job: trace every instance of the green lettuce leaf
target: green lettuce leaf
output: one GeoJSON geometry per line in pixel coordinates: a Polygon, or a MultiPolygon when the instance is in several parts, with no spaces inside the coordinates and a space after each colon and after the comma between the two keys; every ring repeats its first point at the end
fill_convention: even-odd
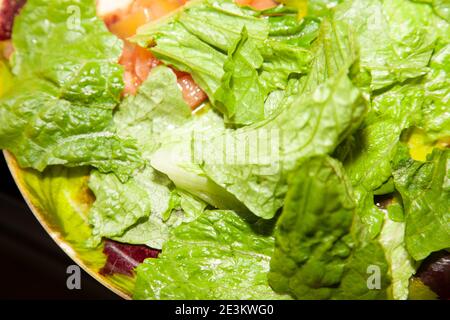
{"type": "Polygon", "coordinates": [[[245,211],[245,207],[260,217],[271,218],[282,205],[286,191],[286,175],[298,162],[315,155],[331,153],[346,136],[358,127],[366,109],[365,103],[357,90],[346,75],[357,56],[357,49],[352,35],[343,23],[324,22],[319,38],[313,49],[317,56],[310,66],[312,70],[308,76],[299,80],[292,79],[284,92],[274,91],[276,96],[270,94],[272,101],[266,105],[270,118],[259,123],[236,130],[216,130],[192,135],[191,141],[175,145],[164,146],[157,151],[151,162],[156,169],[167,174],[175,184],[220,209],[232,209],[240,212],[245,211]],[[330,65],[325,69],[321,63],[330,65]]]}
{"type": "Polygon", "coordinates": [[[353,195],[352,188],[341,163],[329,157],[314,157],[305,162],[291,178],[289,190],[283,212],[278,221],[275,233],[276,247],[271,263],[271,270],[269,274],[269,282],[276,292],[291,294],[296,299],[386,299],[390,278],[388,274],[388,266],[383,249],[378,241],[365,236],[367,227],[361,219],[353,195]],[[376,267],[379,272],[379,288],[369,289],[369,267],[376,267]]]}
{"type": "Polygon", "coordinates": [[[406,224],[405,237],[406,246],[408,251],[415,260],[421,260],[427,257],[430,253],[444,249],[448,249],[450,245],[450,186],[449,182],[450,174],[449,168],[450,164],[450,150],[435,150],[429,157],[426,162],[415,161],[410,158],[408,149],[403,145],[399,145],[398,151],[392,163],[393,169],[394,183],[402,198],[405,210],[405,220],[406,224]]]}
{"type": "Polygon", "coordinates": [[[423,117],[420,127],[425,130],[432,140],[450,136],[450,112],[448,107],[450,103],[450,43],[443,47],[433,55],[430,64],[430,72],[424,80],[424,85],[427,98],[427,105],[423,112],[423,117]]]}
{"type": "Polygon", "coordinates": [[[65,1],[64,5],[51,1],[38,0],[27,3],[16,20],[13,35],[13,44],[16,50],[13,56],[13,71],[15,76],[11,89],[0,99],[0,147],[12,151],[22,167],[31,167],[42,171],[49,165],[83,166],[93,165],[103,172],[115,172],[123,181],[136,168],[142,165],[139,154],[132,140],[122,139],[118,137],[112,124],[113,109],[119,101],[122,88],[122,70],[116,62],[119,58],[122,46],[121,41],[109,33],[101,20],[96,17],[94,4],[89,0],[65,1]],[[76,6],[81,17],[74,16],[69,6],[76,6]]]}
{"type": "Polygon", "coordinates": [[[360,65],[363,70],[367,70],[371,76],[370,88],[375,91],[393,84],[398,83],[427,74],[429,61],[433,52],[437,35],[437,31],[430,27],[434,15],[432,10],[429,6],[401,0],[384,1],[378,0],[356,0],[352,1],[346,1],[337,7],[334,16],[336,20],[345,22],[353,28],[358,35],[360,46],[360,65]]]}
{"type": "Polygon", "coordinates": [[[130,138],[136,141],[144,159],[149,161],[153,152],[158,149],[163,141],[167,143],[168,136],[172,134],[174,130],[183,126],[192,121],[193,117],[190,109],[184,100],[181,91],[178,86],[176,76],[172,70],[164,66],[160,66],[152,70],[148,78],[140,87],[136,96],[130,96],[123,101],[114,115],[114,121],[118,134],[122,137],[130,138]]]}
{"type": "Polygon", "coordinates": [[[170,139],[184,138],[183,131],[177,136],[172,136],[174,131],[195,121],[188,106],[184,100],[175,75],[171,69],[161,66],[152,70],[148,78],[140,87],[137,95],[126,98],[119,107],[114,116],[118,134],[128,139],[134,139],[142,153],[143,159],[148,162],[145,169],[135,170],[130,178],[126,183],[122,183],[112,174],[103,174],[99,172],[93,172],[90,181],[90,187],[96,197],[96,201],[93,206],[90,213],[90,222],[93,227],[92,245],[97,245],[103,237],[126,243],[137,244],[145,244],[152,248],[161,249],[163,244],[168,238],[170,228],[184,221],[191,221],[204,211],[206,204],[180,191],[175,190],[173,185],[167,177],[155,171],[149,164],[155,150],[159,148],[163,141],[167,144],[170,139]]]}
{"type": "Polygon", "coordinates": [[[300,22],[296,17],[287,15],[283,16],[275,16],[269,16],[270,29],[269,34],[270,39],[292,46],[297,47],[309,48],[312,42],[317,38],[320,27],[320,20],[313,18],[307,17],[300,22]]]}
{"type": "Polygon", "coordinates": [[[402,131],[419,122],[425,98],[425,94],[423,87],[414,85],[408,85],[404,86],[396,86],[389,91],[373,98],[371,111],[367,116],[362,125],[353,136],[347,141],[348,145],[340,148],[350,148],[343,158],[345,167],[354,187],[362,190],[363,193],[367,191],[374,191],[390,178],[392,173],[390,163],[391,160],[394,155],[397,143],[399,142],[402,131]]]}
{"type": "MultiPolygon", "coordinates": [[[[169,209],[170,193],[168,186],[157,182],[158,178],[163,181],[163,177],[159,177],[151,168],[146,168],[142,172],[134,173],[133,177],[123,184],[114,174],[104,174],[92,171],[89,186],[96,197],[96,201],[91,209],[89,219],[90,223],[93,227],[93,235],[92,244],[96,245],[100,243],[102,237],[120,240],[126,238],[133,243],[137,244],[137,240],[142,244],[146,244],[153,248],[159,249],[166,238],[168,233],[162,222],[162,216],[165,211],[169,209]],[[128,230],[134,226],[139,222],[147,221],[151,213],[153,217],[159,217],[159,221],[152,218],[153,225],[145,225],[145,232],[141,232],[142,238],[136,239],[136,234],[139,230],[132,230],[131,235],[128,230]]],[[[169,180],[165,182],[169,185],[169,180]]],[[[140,225],[140,229],[144,227],[140,225]]]]}
{"type": "MultiPolygon", "coordinates": [[[[379,237],[379,240],[383,248],[389,267],[389,274],[392,280],[391,287],[389,291],[389,298],[397,300],[404,300],[408,299],[409,293],[409,283],[416,270],[415,262],[406,250],[405,241],[405,223],[393,221],[390,217],[385,217],[384,224],[379,237]]],[[[392,205],[387,208],[389,210],[392,205]]]]}
{"type": "MultiPolygon", "coordinates": [[[[310,55],[307,50],[269,37],[269,22],[258,11],[238,6],[231,0],[223,0],[217,1],[205,0],[193,2],[184,7],[180,12],[160,22],[148,24],[139,29],[137,34],[132,40],[143,46],[149,46],[153,54],[165,63],[183,71],[189,72],[200,86],[207,94],[213,106],[223,113],[229,123],[239,126],[254,123],[265,118],[264,109],[264,102],[271,91],[285,88],[291,75],[304,73],[309,65],[310,55]]],[[[300,26],[301,22],[292,21],[300,26]]]]}
{"type": "Polygon", "coordinates": [[[301,75],[306,74],[309,68],[311,57],[309,53],[302,48],[295,45],[284,43],[277,41],[269,40],[265,43],[265,47],[261,50],[264,60],[260,74],[260,80],[267,93],[275,90],[286,89],[288,84],[288,80],[292,77],[298,77],[301,75]]]}
{"type": "Polygon", "coordinates": [[[196,220],[190,223],[183,224],[172,230],[170,238],[163,248],[163,253],[156,259],[148,259],[137,268],[137,276],[134,299],[171,299],[175,300],[192,299],[282,299],[288,297],[276,294],[270,287],[267,280],[267,274],[274,243],[273,237],[258,232],[259,227],[248,223],[232,211],[207,211],[196,220]]]}
{"type": "Polygon", "coordinates": [[[355,35],[345,23],[326,19],[322,23],[319,31],[318,38],[311,48],[313,58],[309,71],[306,76],[300,79],[299,88],[298,92],[301,94],[312,94],[316,88],[327,80],[334,77],[339,74],[344,70],[348,70],[358,61],[359,49],[355,35]]]}
{"type": "Polygon", "coordinates": [[[316,17],[328,17],[332,16],[335,8],[338,4],[343,2],[345,0],[308,0],[308,15],[316,17]]]}
{"type": "Polygon", "coordinates": [[[433,8],[434,12],[439,16],[449,22],[450,22],[450,2],[447,0],[412,0],[415,2],[420,2],[430,4],[433,8]]]}
{"type": "MultiPolygon", "coordinates": [[[[227,130],[210,135],[199,134],[192,137],[191,141],[158,150],[151,162],[153,167],[166,174],[176,185],[180,185],[180,180],[193,179],[197,180],[196,176],[205,176],[227,191],[222,197],[233,195],[252,212],[260,217],[271,219],[282,205],[286,189],[285,177],[288,172],[294,168],[297,163],[312,156],[331,153],[340,142],[359,125],[360,121],[366,110],[366,105],[359,92],[344,73],[335,79],[331,79],[317,88],[310,97],[299,96],[272,118],[259,124],[236,130],[227,130]]],[[[184,188],[208,202],[212,198],[195,192],[196,189],[184,188]]],[[[215,189],[209,189],[205,186],[204,191],[215,196],[215,189]]]]}
{"type": "Polygon", "coordinates": [[[264,102],[266,94],[263,86],[260,81],[258,70],[263,65],[263,58],[252,41],[248,36],[247,30],[244,28],[240,37],[229,51],[227,60],[224,65],[224,74],[221,85],[214,94],[214,98],[222,111],[226,116],[227,122],[234,123],[240,125],[247,125],[264,119],[264,102]]]}

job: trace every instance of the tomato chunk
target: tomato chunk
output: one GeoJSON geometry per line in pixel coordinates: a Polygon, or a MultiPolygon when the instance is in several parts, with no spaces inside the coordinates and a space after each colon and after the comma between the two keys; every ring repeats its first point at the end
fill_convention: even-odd
{"type": "Polygon", "coordinates": [[[125,9],[120,9],[104,18],[105,22],[112,33],[123,39],[128,38],[136,34],[137,29],[148,22],[156,20],[170,13],[178,8],[186,2],[186,0],[135,0],[125,9]]]}
{"type": "Polygon", "coordinates": [[[151,69],[162,63],[157,59],[146,49],[140,47],[129,42],[125,41],[124,48],[119,63],[124,66],[124,77],[125,87],[124,94],[136,94],[138,87],[146,80],[151,69]]]}
{"type": "Polygon", "coordinates": [[[272,0],[236,0],[236,3],[240,5],[243,5],[250,6],[258,10],[263,10],[275,7],[277,5],[276,1],[272,0]]]}
{"type": "MultiPolygon", "coordinates": [[[[119,37],[125,40],[123,52],[119,62],[125,68],[124,77],[125,87],[124,94],[135,95],[139,87],[146,79],[152,69],[162,63],[152,55],[149,50],[140,47],[127,41],[125,39],[134,35],[140,26],[148,22],[159,18],[168,14],[187,2],[186,0],[136,0],[125,10],[119,10],[110,15],[105,18],[105,22],[110,30],[119,37]]],[[[184,99],[193,111],[207,99],[205,92],[199,87],[188,73],[180,72],[174,70],[177,76],[179,86],[182,92],[184,99]]]]}
{"type": "Polygon", "coordinates": [[[176,71],[176,73],[178,80],[178,84],[182,91],[183,97],[187,104],[190,106],[191,110],[195,110],[199,106],[207,99],[207,95],[198,85],[193,79],[191,75],[187,73],[176,71]]]}

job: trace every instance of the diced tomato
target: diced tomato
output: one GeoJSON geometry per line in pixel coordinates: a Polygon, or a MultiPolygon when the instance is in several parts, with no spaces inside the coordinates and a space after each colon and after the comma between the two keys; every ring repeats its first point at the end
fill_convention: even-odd
{"type": "Polygon", "coordinates": [[[131,13],[139,12],[143,11],[146,16],[147,16],[149,20],[155,20],[164,16],[172,12],[182,5],[187,2],[184,0],[135,0],[131,7],[131,13]]]}
{"type": "Polygon", "coordinates": [[[132,13],[128,13],[121,16],[117,11],[115,14],[109,16],[106,21],[105,21],[110,31],[120,38],[122,39],[126,39],[136,34],[137,29],[141,26],[145,24],[151,20],[146,16],[144,10],[132,13]]]}
{"type": "Polygon", "coordinates": [[[146,49],[140,47],[129,42],[125,41],[125,43],[121,58],[120,57],[119,63],[123,65],[125,70],[124,75],[125,88],[124,93],[127,94],[135,94],[138,88],[146,79],[151,69],[159,65],[161,62],[157,59],[146,49]]]}
{"type": "MultiPolygon", "coordinates": [[[[129,94],[134,95],[139,87],[146,79],[152,68],[157,66],[162,63],[157,59],[146,49],[140,47],[127,41],[125,39],[134,35],[139,27],[148,22],[159,18],[168,14],[187,2],[186,0],[135,0],[126,11],[118,11],[111,15],[105,18],[105,22],[111,31],[119,37],[125,40],[124,47],[119,63],[123,65],[125,70],[124,77],[125,87],[124,94],[129,94]]],[[[174,70],[177,76],[179,87],[181,88],[184,99],[191,108],[193,110],[206,100],[207,96],[188,73],[180,72],[174,70]]]]}
{"type": "Polygon", "coordinates": [[[139,27],[149,22],[160,18],[170,13],[175,10],[186,2],[186,0],[136,0],[131,3],[130,7],[125,10],[120,10],[115,12],[104,18],[105,22],[111,31],[119,37],[125,39],[134,35],[139,27]]]}
{"type": "Polygon", "coordinates": [[[199,106],[207,99],[207,95],[198,85],[193,79],[191,75],[183,72],[175,71],[178,79],[178,84],[182,91],[183,97],[187,104],[190,106],[191,110],[195,110],[199,106]]]}
{"type": "Polygon", "coordinates": [[[277,2],[273,0],[236,0],[236,3],[240,5],[245,5],[250,6],[258,10],[263,10],[271,8],[276,6],[277,4],[277,2]]]}

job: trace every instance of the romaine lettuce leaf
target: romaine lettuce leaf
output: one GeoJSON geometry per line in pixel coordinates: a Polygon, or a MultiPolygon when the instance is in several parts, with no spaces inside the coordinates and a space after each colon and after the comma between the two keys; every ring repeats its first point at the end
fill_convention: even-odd
{"type": "MultiPolygon", "coordinates": [[[[169,209],[170,192],[169,187],[163,184],[155,182],[158,178],[158,174],[154,172],[151,168],[148,167],[141,172],[135,173],[126,183],[122,183],[114,174],[104,174],[94,171],[91,174],[89,186],[96,197],[96,201],[91,209],[89,219],[90,223],[93,227],[93,235],[92,244],[96,245],[100,243],[102,237],[111,238],[115,240],[127,239],[129,243],[138,244],[146,244],[153,248],[160,249],[163,240],[167,238],[167,231],[162,221],[162,216],[165,211],[169,209]],[[152,219],[153,224],[141,226],[137,230],[128,231],[139,222],[147,221],[150,214],[160,220],[152,219]],[[142,238],[136,239],[136,233],[140,233],[142,238]]],[[[167,185],[171,182],[166,181],[167,185]]]]}
{"type": "Polygon", "coordinates": [[[418,2],[427,3],[431,5],[432,6],[435,13],[442,18],[449,22],[450,22],[450,2],[447,0],[413,0],[411,1],[418,2]]]}
{"type": "MultiPolygon", "coordinates": [[[[350,81],[345,73],[318,87],[310,97],[299,96],[270,119],[259,124],[236,130],[226,130],[208,135],[202,134],[194,135],[191,141],[158,150],[151,162],[153,167],[166,174],[177,185],[188,179],[195,181],[205,176],[227,191],[222,197],[227,197],[231,194],[257,216],[270,219],[282,205],[286,190],[285,175],[295,167],[297,163],[312,156],[331,153],[340,142],[358,126],[366,110],[366,105],[359,92],[350,81]]],[[[205,188],[201,194],[196,192],[196,188],[184,188],[208,202],[211,197],[217,197],[216,188],[205,188]]]]}
{"type": "MultiPolygon", "coordinates": [[[[409,283],[412,276],[416,270],[416,264],[406,249],[405,240],[405,223],[393,221],[390,217],[385,217],[383,227],[379,236],[379,240],[383,248],[389,267],[389,274],[392,280],[391,287],[389,290],[389,298],[396,300],[404,300],[408,299],[409,293],[409,283]]],[[[387,208],[389,210],[392,205],[387,208]]]]}
{"type": "Polygon", "coordinates": [[[392,163],[393,169],[394,183],[402,198],[405,210],[405,220],[406,224],[405,237],[406,246],[408,251],[415,260],[421,260],[427,257],[432,252],[450,248],[450,186],[449,182],[450,174],[450,151],[436,149],[429,157],[426,162],[415,161],[410,158],[408,149],[405,145],[400,144],[396,155],[392,163]]]}
{"type": "Polygon", "coordinates": [[[183,99],[181,91],[178,86],[176,76],[172,70],[164,66],[153,68],[148,78],[140,87],[136,96],[127,97],[120,105],[114,115],[114,121],[118,134],[122,137],[130,138],[136,140],[143,157],[145,160],[149,161],[153,152],[158,149],[163,141],[167,143],[168,136],[173,134],[173,131],[194,120],[190,108],[183,99]]]}
{"type": "MultiPolygon", "coordinates": [[[[188,106],[182,97],[175,74],[168,68],[163,66],[153,69],[148,78],[140,87],[137,95],[126,98],[119,107],[114,116],[118,134],[122,137],[135,140],[144,158],[148,163],[144,169],[134,171],[132,176],[126,183],[122,183],[112,174],[104,174],[93,171],[89,185],[97,198],[90,213],[90,222],[93,227],[92,245],[98,244],[103,237],[130,244],[145,244],[152,248],[160,249],[169,236],[169,228],[184,221],[189,221],[196,218],[206,208],[203,203],[182,192],[180,201],[173,201],[175,191],[173,185],[167,177],[151,168],[149,164],[154,151],[158,149],[163,141],[167,143],[167,136],[172,135],[174,131],[195,121],[188,106]]],[[[171,139],[185,138],[181,131],[178,137],[171,137],[171,139]]]]}
{"type": "Polygon", "coordinates": [[[397,86],[386,92],[373,98],[372,103],[372,109],[365,119],[362,125],[349,140],[350,150],[345,155],[344,165],[351,180],[354,187],[362,190],[363,193],[367,191],[371,192],[378,188],[389,179],[392,173],[390,163],[391,160],[394,155],[396,146],[399,141],[402,131],[420,122],[420,117],[424,103],[425,98],[425,94],[422,86],[410,85],[404,86],[397,86]]]}
{"type": "Polygon", "coordinates": [[[341,23],[324,22],[320,35],[313,49],[316,57],[312,63],[312,70],[307,77],[291,81],[283,97],[277,97],[275,103],[277,107],[270,106],[271,117],[267,120],[236,130],[221,130],[192,135],[191,140],[177,145],[165,146],[158,150],[152,160],[152,165],[158,170],[167,174],[175,184],[218,208],[243,211],[236,203],[236,199],[259,217],[271,218],[282,205],[286,190],[286,175],[298,162],[315,155],[331,153],[346,136],[358,127],[366,109],[366,104],[346,75],[357,58],[357,49],[352,35],[346,26],[341,23]]]}
{"type": "MultiPolygon", "coordinates": [[[[207,94],[212,104],[227,117],[227,122],[238,126],[251,124],[266,118],[263,105],[269,93],[276,89],[285,89],[290,75],[304,73],[309,65],[310,55],[308,50],[269,37],[269,21],[260,15],[258,11],[237,6],[232,0],[224,0],[216,1],[206,0],[192,2],[177,14],[157,23],[151,23],[141,28],[133,40],[144,46],[149,46],[153,54],[165,63],[183,71],[189,72],[200,86],[207,94]]],[[[300,26],[301,22],[293,21],[300,26]]]]}
{"type": "Polygon", "coordinates": [[[424,85],[427,98],[427,104],[423,111],[423,118],[420,126],[421,126],[432,139],[437,139],[446,137],[450,137],[450,108],[448,107],[450,104],[450,41],[449,43],[433,54],[430,64],[430,71],[424,81],[424,85]]]}
{"type": "Polygon", "coordinates": [[[22,167],[31,167],[41,171],[49,165],[62,164],[68,166],[93,165],[103,172],[115,172],[123,181],[136,168],[141,166],[140,156],[132,140],[122,139],[118,137],[112,124],[113,109],[119,101],[122,88],[122,70],[117,63],[122,47],[121,42],[108,32],[103,22],[96,17],[94,4],[88,0],[66,0],[63,5],[56,0],[48,1],[38,0],[28,2],[16,19],[13,37],[13,44],[16,50],[13,56],[13,70],[15,77],[11,89],[0,99],[0,147],[12,151],[22,167]],[[77,6],[81,17],[73,16],[70,6],[77,6]]]}
{"type": "Polygon", "coordinates": [[[390,278],[388,274],[388,266],[382,246],[377,240],[366,236],[368,228],[360,218],[360,209],[354,201],[353,190],[341,163],[329,157],[315,157],[306,161],[291,177],[289,190],[283,212],[277,223],[275,234],[276,240],[276,248],[271,263],[271,270],[269,274],[269,282],[276,292],[289,293],[296,299],[386,299],[390,278]],[[368,271],[371,266],[379,271],[379,287],[375,289],[368,288],[369,276],[368,271]]]}
{"type": "Polygon", "coordinates": [[[370,88],[375,91],[396,83],[401,83],[409,79],[416,78],[427,74],[429,61],[433,52],[438,31],[430,27],[434,15],[430,6],[401,0],[384,1],[378,0],[356,0],[352,1],[346,1],[337,7],[334,16],[336,20],[345,22],[353,28],[358,35],[360,46],[361,69],[369,71],[371,78],[370,88]]]}
{"type": "Polygon", "coordinates": [[[226,121],[240,125],[247,125],[264,119],[264,102],[266,94],[265,89],[260,80],[258,69],[263,65],[263,58],[253,41],[249,39],[247,31],[244,26],[241,36],[229,49],[228,58],[224,65],[224,74],[220,86],[214,94],[214,98],[218,107],[226,117],[226,121]]]}
{"type": "Polygon", "coordinates": [[[260,80],[267,93],[270,92],[281,89],[282,90],[287,89],[288,81],[291,77],[297,77],[306,74],[310,66],[310,62],[312,58],[310,54],[302,48],[295,45],[272,40],[267,40],[265,46],[261,51],[264,59],[261,71],[260,72],[260,80]]]}
{"type": "Polygon", "coordinates": [[[196,220],[190,223],[183,224],[172,230],[170,238],[163,248],[163,252],[158,259],[148,259],[137,268],[137,278],[134,299],[174,299],[285,299],[289,297],[276,294],[270,287],[267,280],[270,258],[273,251],[274,241],[272,236],[258,232],[259,227],[248,223],[232,211],[206,211],[196,220]]]}

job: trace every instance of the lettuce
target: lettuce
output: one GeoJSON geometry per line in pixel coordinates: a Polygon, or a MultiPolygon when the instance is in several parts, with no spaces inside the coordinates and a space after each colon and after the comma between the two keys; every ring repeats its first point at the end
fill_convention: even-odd
{"type": "MultiPolygon", "coordinates": [[[[200,86],[207,94],[213,106],[224,114],[228,123],[237,126],[248,125],[267,118],[264,112],[264,103],[269,93],[277,89],[285,89],[290,76],[306,72],[311,57],[307,50],[269,37],[270,29],[268,20],[260,16],[260,13],[249,8],[240,7],[230,0],[211,1],[206,0],[188,4],[185,9],[161,22],[151,23],[141,28],[132,40],[143,46],[150,46],[150,51],[162,61],[182,71],[189,72],[200,86]]],[[[300,28],[301,22],[295,22],[300,28]]]]}
{"type": "Polygon", "coordinates": [[[178,192],[167,177],[157,172],[148,164],[155,150],[159,148],[163,141],[167,143],[167,135],[172,135],[172,131],[182,127],[194,121],[188,106],[184,101],[174,73],[169,68],[161,66],[153,69],[149,77],[141,86],[137,95],[126,98],[119,107],[114,116],[118,134],[127,139],[133,139],[141,151],[143,159],[148,163],[144,169],[135,170],[129,180],[123,184],[114,174],[105,174],[94,171],[91,175],[89,186],[97,198],[90,212],[90,222],[93,228],[93,236],[90,241],[92,245],[98,245],[103,237],[130,244],[145,244],[152,248],[160,249],[168,237],[170,228],[184,221],[194,220],[204,210],[205,206],[202,202],[180,191],[181,199],[173,199],[178,196],[178,192]]]}
{"type": "Polygon", "coordinates": [[[190,108],[183,99],[181,91],[178,86],[176,76],[173,71],[164,66],[153,68],[148,79],[141,85],[136,96],[127,97],[119,106],[115,112],[113,120],[117,129],[118,134],[122,137],[135,140],[145,160],[150,161],[152,153],[160,147],[163,141],[167,143],[174,130],[187,124],[193,120],[190,108]]]}
{"type": "Polygon", "coordinates": [[[415,260],[421,260],[427,257],[430,253],[444,249],[450,248],[450,213],[448,209],[450,206],[449,169],[450,159],[448,150],[440,150],[436,149],[429,157],[426,162],[416,161],[410,159],[408,149],[403,145],[399,145],[397,153],[392,162],[393,169],[394,183],[402,198],[405,210],[405,221],[406,225],[405,236],[406,247],[408,251],[415,260]]]}
{"type": "Polygon", "coordinates": [[[173,300],[196,299],[287,299],[287,296],[276,294],[270,287],[267,280],[267,274],[274,241],[272,236],[266,235],[257,224],[250,224],[232,211],[207,211],[195,221],[181,225],[172,230],[169,240],[163,248],[163,252],[158,259],[148,259],[137,268],[137,277],[134,299],[169,299],[173,300]]]}
{"type": "Polygon", "coordinates": [[[334,16],[336,20],[344,22],[353,27],[357,34],[360,45],[360,64],[362,69],[368,71],[371,77],[370,90],[379,90],[396,83],[401,83],[407,80],[419,77],[427,74],[429,61],[432,55],[437,36],[435,28],[430,28],[430,23],[435,18],[432,9],[428,6],[401,0],[386,1],[376,0],[356,0],[352,1],[346,1],[337,7],[334,16]]]}
{"type": "Polygon", "coordinates": [[[359,48],[355,34],[346,24],[338,21],[325,19],[322,23],[319,32],[317,40],[313,44],[311,48],[313,58],[309,71],[306,76],[300,78],[298,93],[303,94],[312,94],[317,87],[329,79],[334,77],[344,71],[351,74],[351,68],[358,62],[359,48]]]}
{"type": "Polygon", "coordinates": [[[244,125],[250,124],[264,119],[264,107],[265,89],[261,83],[259,76],[258,69],[263,65],[263,57],[258,51],[254,43],[248,37],[247,31],[244,26],[241,36],[231,48],[227,56],[229,56],[224,65],[224,73],[221,84],[213,96],[217,104],[226,116],[228,122],[244,125]]]}
{"type": "Polygon", "coordinates": [[[388,265],[381,244],[375,239],[366,236],[368,228],[360,218],[359,208],[354,201],[351,183],[346,176],[342,164],[330,157],[314,157],[304,163],[300,169],[292,175],[289,190],[283,212],[277,223],[275,234],[276,240],[276,248],[271,263],[271,270],[269,274],[269,281],[274,290],[281,293],[288,293],[298,299],[386,299],[389,284],[388,265]],[[374,290],[368,287],[368,271],[371,266],[379,269],[380,286],[374,290]]]}
{"type": "Polygon", "coordinates": [[[450,3],[446,0],[414,0],[412,1],[418,2],[427,3],[431,5],[435,13],[439,16],[444,19],[448,22],[450,22],[450,3]]]}
{"type": "MultiPolygon", "coordinates": [[[[406,299],[410,294],[410,279],[419,263],[433,252],[450,248],[448,168],[449,106],[450,27],[446,0],[408,0],[284,1],[274,8],[262,11],[236,5],[232,0],[195,0],[171,15],[142,27],[133,39],[167,65],[154,68],[135,96],[122,98],[122,69],[117,63],[122,47],[121,41],[108,33],[103,23],[95,15],[94,2],[86,0],[30,1],[17,19],[13,36],[12,78],[4,64],[0,65],[2,80],[0,107],[0,147],[13,151],[22,167],[36,168],[43,173],[28,170],[28,184],[46,211],[68,211],[51,218],[75,245],[85,250],[86,238],[91,246],[98,246],[103,239],[158,249],[149,251],[161,256],[138,265],[135,299],[406,299]],[[176,75],[168,66],[190,73],[211,100],[192,113],[183,98],[176,75]],[[375,206],[374,195],[395,198],[385,209],[375,206]],[[406,148],[402,143],[416,144],[417,132],[422,139],[421,153],[406,148]],[[81,209],[68,204],[83,191],[86,197],[81,209]],[[59,185],[72,192],[52,196],[59,185]],[[81,15],[70,15],[69,5],[79,7],[81,15]],[[88,197],[87,183],[96,199],[88,197]]],[[[93,256],[100,262],[98,248],[93,256]]]]}
{"type": "MultiPolygon", "coordinates": [[[[158,150],[151,163],[154,168],[166,174],[177,185],[186,184],[185,179],[192,179],[191,185],[205,176],[227,191],[222,197],[234,196],[252,212],[259,217],[270,219],[282,205],[286,189],[285,179],[288,172],[293,169],[298,162],[313,156],[333,152],[334,148],[357,126],[366,109],[365,103],[358,91],[344,74],[318,87],[311,97],[298,96],[291,104],[283,108],[282,112],[275,115],[269,120],[257,125],[235,130],[226,130],[210,135],[194,134],[191,141],[158,150]]],[[[205,187],[201,194],[196,192],[197,187],[186,190],[208,202],[212,197],[217,197],[216,188],[209,189],[204,183],[205,187]]],[[[210,203],[216,205],[221,203],[210,203]]]]}
{"type": "MultiPolygon", "coordinates": [[[[420,116],[423,107],[425,96],[422,86],[407,85],[405,86],[397,86],[383,94],[377,96],[372,99],[372,109],[365,119],[362,125],[353,136],[347,142],[350,146],[350,150],[343,156],[341,156],[349,176],[355,188],[365,191],[373,191],[382,186],[392,175],[390,162],[394,155],[397,144],[399,142],[402,131],[416,124],[420,121],[420,116]]],[[[341,146],[339,152],[344,148],[349,146],[341,146]]]]}
{"type": "Polygon", "coordinates": [[[50,165],[82,166],[91,164],[103,172],[114,172],[124,181],[134,169],[142,165],[139,152],[132,140],[119,138],[112,124],[113,109],[119,101],[122,88],[122,71],[117,63],[122,47],[121,42],[109,33],[101,20],[96,17],[92,2],[87,0],[59,2],[38,0],[27,3],[16,20],[14,28],[13,43],[16,50],[13,57],[13,72],[15,76],[10,89],[0,100],[0,147],[12,151],[22,167],[31,167],[41,171],[50,165]],[[78,7],[82,18],[79,25],[74,25],[74,18],[67,9],[70,5],[78,7]]]}
{"type": "Polygon", "coordinates": [[[230,209],[242,211],[242,206],[237,205],[235,198],[257,216],[271,219],[283,203],[286,192],[286,175],[299,162],[309,157],[333,152],[337,145],[350,133],[359,126],[360,122],[366,111],[366,104],[359,91],[351,82],[346,75],[356,58],[356,49],[348,29],[340,24],[325,23],[314,49],[318,56],[312,63],[311,75],[291,83],[293,88],[286,90],[286,95],[279,101],[279,105],[270,118],[259,123],[236,130],[221,130],[193,135],[190,141],[170,146],[164,146],[156,152],[151,162],[153,167],[166,174],[176,184],[220,209],[230,209]],[[330,61],[329,68],[324,71],[320,63],[330,61]]]}
{"type": "Polygon", "coordinates": [[[427,99],[427,107],[424,108],[423,115],[420,127],[423,128],[431,139],[436,139],[448,137],[450,136],[450,113],[448,107],[450,103],[450,42],[449,42],[434,54],[430,62],[430,71],[424,81],[424,85],[427,99]]]}
{"type": "MultiPolygon", "coordinates": [[[[389,267],[389,273],[392,280],[391,287],[389,291],[389,298],[397,300],[406,300],[409,295],[409,282],[411,277],[415,274],[416,268],[416,264],[406,249],[405,240],[405,222],[400,222],[394,221],[389,217],[385,217],[384,224],[379,237],[379,240],[383,248],[389,267]]],[[[389,205],[388,210],[393,206],[389,205]]]]}

